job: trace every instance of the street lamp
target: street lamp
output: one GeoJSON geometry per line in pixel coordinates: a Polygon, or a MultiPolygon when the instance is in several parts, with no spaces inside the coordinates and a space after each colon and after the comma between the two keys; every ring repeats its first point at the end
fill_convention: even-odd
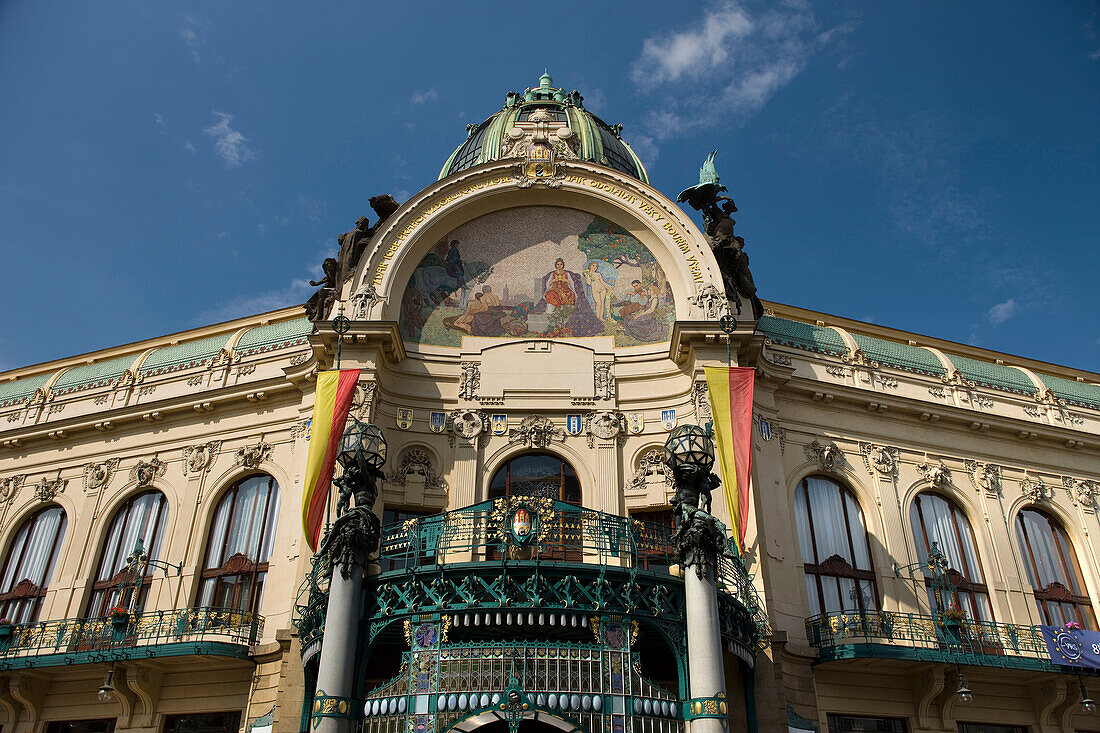
{"type": "Polygon", "coordinates": [[[1094,713],[1096,710],[1096,702],[1089,697],[1082,676],[1078,674],[1081,696],[1081,700],[1080,702],[1084,712],[1088,714],[1094,713]]]}
{"type": "Polygon", "coordinates": [[[679,469],[687,468],[699,473],[708,473],[713,466],[715,458],[713,441],[702,427],[695,425],[683,425],[672,430],[664,445],[664,461],[674,473],[679,469]]]}
{"type": "Polygon", "coordinates": [[[973,699],[972,691],[967,687],[966,680],[961,668],[957,668],[958,672],[959,687],[956,691],[956,694],[962,703],[970,703],[973,699]]]}
{"type": "Polygon", "coordinates": [[[112,664],[107,673],[103,684],[98,690],[98,699],[102,702],[108,702],[112,700],[115,690],[113,683],[114,667],[112,664]]]}
{"type": "Polygon", "coordinates": [[[340,448],[337,459],[346,470],[350,466],[359,464],[360,462],[379,472],[386,461],[387,443],[384,436],[379,428],[367,422],[352,418],[341,437],[340,448]]]}

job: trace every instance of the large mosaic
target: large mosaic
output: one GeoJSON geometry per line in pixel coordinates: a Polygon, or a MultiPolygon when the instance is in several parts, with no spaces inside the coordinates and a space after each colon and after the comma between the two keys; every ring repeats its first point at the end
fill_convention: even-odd
{"type": "Polygon", "coordinates": [[[618,348],[667,341],[675,315],[672,295],[665,274],[649,250],[629,232],[603,218],[577,210],[555,207],[524,207],[495,212],[466,223],[435,244],[417,266],[403,293],[401,311],[401,331],[408,341],[437,346],[459,347],[464,336],[495,337],[579,337],[612,336],[618,348]]]}

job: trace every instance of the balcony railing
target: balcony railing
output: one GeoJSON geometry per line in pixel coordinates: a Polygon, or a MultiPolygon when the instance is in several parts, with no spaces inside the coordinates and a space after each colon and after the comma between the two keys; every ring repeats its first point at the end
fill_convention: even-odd
{"type": "MultiPolygon", "coordinates": [[[[674,568],[679,561],[672,549],[672,528],[664,524],[600,512],[549,499],[516,497],[486,501],[461,509],[415,518],[382,527],[379,562],[382,574],[373,579],[380,626],[405,613],[426,611],[463,612],[478,608],[615,609],[619,612],[682,618],[674,587],[682,582],[674,568]],[[520,541],[511,522],[520,503],[529,508],[529,536],[520,541]]],[[[766,639],[769,634],[766,614],[744,565],[732,558],[722,557],[719,562],[717,582],[723,610],[740,608],[738,614],[725,613],[724,634],[734,638],[766,639]]],[[[315,653],[323,626],[329,564],[323,552],[314,557],[314,567],[299,592],[299,633],[305,659],[315,653]]]]}
{"type": "Polygon", "coordinates": [[[807,619],[806,626],[810,644],[821,650],[820,661],[857,658],[892,658],[986,666],[1053,671],[1063,669],[1049,662],[1049,655],[1040,627],[969,620],[955,621],[936,615],[924,615],[884,611],[828,613],[807,619]]]}
{"type": "Polygon", "coordinates": [[[247,656],[249,646],[257,643],[262,633],[263,616],[222,608],[190,608],[138,614],[120,619],[69,619],[0,626],[0,670],[7,669],[119,660],[139,657],[146,658],[187,655],[247,656]]]}

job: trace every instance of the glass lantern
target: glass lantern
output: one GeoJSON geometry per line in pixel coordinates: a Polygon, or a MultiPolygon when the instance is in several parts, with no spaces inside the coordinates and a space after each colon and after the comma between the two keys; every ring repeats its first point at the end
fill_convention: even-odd
{"type": "Polygon", "coordinates": [[[366,464],[378,470],[385,464],[387,451],[387,444],[383,433],[377,426],[352,418],[341,437],[340,452],[337,458],[342,465],[347,465],[361,455],[366,464]]]}
{"type": "Polygon", "coordinates": [[[713,441],[702,427],[695,425],[685,425],[676,428],[671,432],[664,445],[664,460],[667,466],[674,471],[682,467],[693,467],[702,472],[709,472],[713,467],[715,456],[713,441]]]}

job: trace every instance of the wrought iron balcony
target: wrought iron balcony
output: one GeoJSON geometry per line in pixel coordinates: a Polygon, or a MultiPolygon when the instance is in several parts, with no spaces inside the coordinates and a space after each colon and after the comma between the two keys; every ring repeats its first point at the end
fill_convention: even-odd
{"type": "MultiPolygon", "coordinates": [[[[369,633],[372,640],[383,627],[410,615],[433,612],[462,613],[539,610],[632,615],[659,623],[682,626],[684,619],[683,584],[671,546],[671,526],[590,510],[562,502],[530,497],[512,497],[483,502],[465,508],[391,524],[382,528],[379,562],[381,573],[368,581],[373,591],[369,633]],[[528,507],[530,516],[515,514],[522,507],[528,507]]],[[[724,638],[750,651],[769,635],[766,615],[743,564],[724,556],[719,563],[717,582],[724,638]]],[[[328,559],[320,553],[299,594],[299,633],[305,659],[318,650],[327,595],[328,559]]]]}
{"type": "Polygon", "coordinates": [[[1031,626],[969,620],[958,621],[938,615],[926,615],[881,611],[828,613],[807,619],[806,628],[810,644],[820,649],[820,662],[859,658],[886,658],[1047,671],[1067,671],[1049,661],[1047,647],[1039,626],[1031,626]]]}
{"type": "Polygon", "coordinates": [[[249,647],[257,643],[262,633],[263,616],[222,608],[190,608],[165,611],[156,611],[115,618],[69,619],[0,626],[0,670],[120,661],[125,659],[197,655],[243,658],[248,656],[249,647]]]}

